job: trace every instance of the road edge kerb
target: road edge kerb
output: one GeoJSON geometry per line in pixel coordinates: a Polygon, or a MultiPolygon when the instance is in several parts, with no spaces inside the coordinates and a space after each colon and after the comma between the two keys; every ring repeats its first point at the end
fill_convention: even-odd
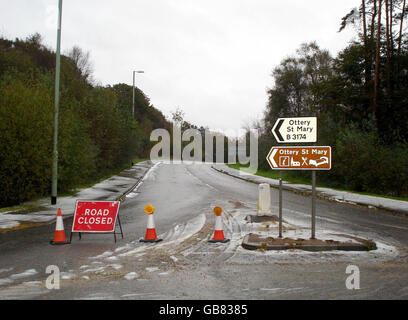
{"type": "MultiPolygon", "coordinates": [[[[154,164],[149,160],[145,161],[140,163],[149,162],[150,162],[151,165],[150,166],[142,176],[138,179],[136,183],[121,195],[116,198],[116,201],[119,201],[124,202],[123,197],[127,198],[126,197],[126,195],[130,194],[133,190],[135,190],[140,183],[144,178],[149,171],[153,168],[154,164]]],[[[137,165],[136,163],[135,167],[137,165]]]]}
{"type": "MultiPolygon", "coordinates": [[[[342,203],[350,205],[358,206],[370,209],[374,208],[375,209],[382,210],[388,213],[397,215],[403,217],[408,217],[408,212],[392,208],[388,208],[384,206],[380,205],[367,204],[367,203],[355,201],[348,201],[344,200],[340,201],[332,196],[328,196],[321,192],[317,191],[317,197],[320,199],[329,201],[337,203],[342,203]]],[[[307,189],[299,189],[291,186],[287,184],[283,184],[282,188],[283,190],[306,196],[312,196],[312,191],[307,189]]],[[[251,183],[256,184],[260,183],[250,178],[247,178],[240,176],[232,174],[226,171],[215,167],[216,166],[211,166],[212,169],[218,172],[229,176],[235,178],[251,183]]],[[[279,188],[278,186],[267,182],[265,182],[275,189],[279,188]]],[[[256,176],[262,180],[263,176],[256,176]]],[[[231,168],[229,169],[234,170],[239,172],[239,170],[231,168]]]]}
{"type": "Polygon", "coordinates": [[[294,246],[290,245],[271,245],[264,242],[249,242],[250,233],[244,237],[241,245],[245,249],[252,251],[258,250],[273,251],[299,250],[312,252],[331,251],[362,251],[366,252],[370,249],[365,245],[356,243],[344,245],[340,244],[315,245],[298,245],[294,246]]]}
{"type": "MultiPolygon", "coordinates": [[[[126,200],[126,195],[130,193],[136,188],[144,178],[149,171],[151,170],[154,165],[152,164],[138,180],[137,178],[137,182],[127,190],[121,194],[122,195],[116,197],[114,201],[118,201],[123,202],[126,200]],[[123,197],[125,197],[125,200],[123,200],[123,197]]],[[[70,218],[72,218],[74,214],[74,211],[72,214],[64,215],[63,218],[64,220],[70,218]]],[[[132,168],[133,167],[126,169],[121,172],[118,174],[111,176],[116,176],[123,172],[132,168]]],[[[48,224],[56,223],[55,222],[55,220],[48,222],[48,224]]],[[[139,163],[134,165],[136,166],[139,164],[144,163],[142,162],[139,163]]],[[[148,161],[143,161],[146,162],[150,162],[150,160],[146,160],[148,161]]]]}

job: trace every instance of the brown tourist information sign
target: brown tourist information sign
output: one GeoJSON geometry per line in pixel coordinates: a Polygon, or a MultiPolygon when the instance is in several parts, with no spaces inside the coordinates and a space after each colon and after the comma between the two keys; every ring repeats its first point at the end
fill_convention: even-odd
{"type": "Polygon", "coordinates": [[[273,170],[331,170],[331,147],[327,146],[315,146],[311,147],[273,147],[267,156],[267,160],[273,170]]]}

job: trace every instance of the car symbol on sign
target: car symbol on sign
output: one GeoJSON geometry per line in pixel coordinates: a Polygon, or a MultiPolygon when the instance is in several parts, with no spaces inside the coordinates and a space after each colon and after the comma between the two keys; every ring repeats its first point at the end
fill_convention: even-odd
{"type": "Polygon", "coordinates": [[[311,160],[309,161],[309,165],[313,165],[317,167],[321,166],[322,165],[327,164],[329,163],[328,158],[329,157],[321,157],[320,159],[316,160],[311,160]]]}

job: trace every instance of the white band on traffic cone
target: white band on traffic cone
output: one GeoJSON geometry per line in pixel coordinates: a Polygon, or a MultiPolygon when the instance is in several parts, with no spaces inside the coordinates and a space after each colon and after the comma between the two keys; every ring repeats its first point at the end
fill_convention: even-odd
{"type": "Polygon", "coordinates": [[[153,219],[153,214],[149,214],[151,215],[148,215],[148,219],[147,226],[148,229],[155,229],[154,218],[153,219]]]}
{"type": "Polygon", "coordinates": [[[58,215],[57,217],[56,224],[56,231],[64,231],[64,228],[62,216],[58,215]]]}
{"type": "Polygon", "coordinates": [[[216,216],[215,221],[215,230],[223,230],[223,225],[222,221],[221,216],[216,216]]]}

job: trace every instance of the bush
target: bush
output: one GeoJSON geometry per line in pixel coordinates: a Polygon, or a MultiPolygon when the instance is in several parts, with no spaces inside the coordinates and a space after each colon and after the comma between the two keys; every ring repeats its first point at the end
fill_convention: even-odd
{"type": "Polygon", "coordinates": [[[0,84],[0,147],[2,151],[0,159],[0,177],[2,184],[0,191],[0,204],[14,204],[47,192],[50,185],[52,142],[52,125],[53,121],[52,110],[52,99],[47,90],[24,83],[19,80],[2,80],[0,84]]]}
{"type": "Polygon", "coordinates": [[[397,196],[408,195],[408,153],[406,145],[388,146],[383,145],[379,139],[376,130],[365,131],[352,125],[345,128],[344,133],[339,135],[334,154],[333,168],[341,179],[347,189],[365,192],[369,192],[397,196]]]}

